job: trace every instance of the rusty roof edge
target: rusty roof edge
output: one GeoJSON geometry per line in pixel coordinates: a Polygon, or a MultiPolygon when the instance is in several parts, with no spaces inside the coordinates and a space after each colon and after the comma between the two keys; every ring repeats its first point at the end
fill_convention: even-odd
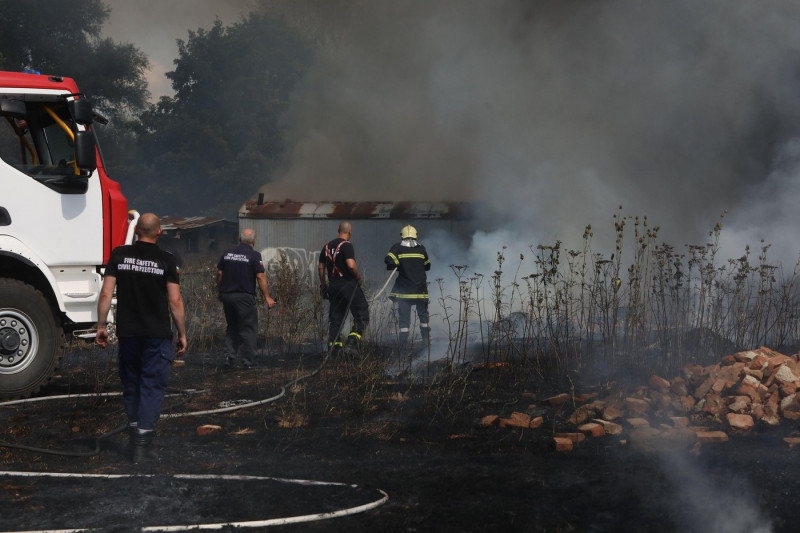
{"type": "Polygon", "coordinates": [[[236,222],[219,217],[198,216],[182,217],[170,216],[168,215],[160,217],[162,230],[184,230],[210,226],[227,223],[236,224],[236,222]]]}
{"type": "Polygon", "coordinates": [[[259,203],[255,200],[246,201],[239,210],[239,218],[261,218],[312,219],[316,218],[329,219],[461,219],[473,218],[473,211],[478,204],[477,202],[456,202],[434,201],[428,202],[406,201],[398,202],[358,201],[317,201],[305,202],[286,199],[282,201],[267,201],[259,203]]]}

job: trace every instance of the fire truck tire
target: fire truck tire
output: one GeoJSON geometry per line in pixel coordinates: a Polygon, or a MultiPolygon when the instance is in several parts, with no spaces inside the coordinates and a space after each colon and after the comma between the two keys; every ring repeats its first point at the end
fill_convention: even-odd
{"type": "Polygon", "coordinates": [[[42,293],[33,287],[18,280],[0,279],[0,399],[24,398],[36,393],[49,382],[56,370],[61,359],[63,338],[62,331],[57,325],[50,307],[42,293]]]}

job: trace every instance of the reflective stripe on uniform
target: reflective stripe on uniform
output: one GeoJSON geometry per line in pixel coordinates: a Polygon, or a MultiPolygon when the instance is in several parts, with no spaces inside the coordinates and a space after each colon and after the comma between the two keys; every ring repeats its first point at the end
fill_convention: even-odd
{"type": "Polygon", "coordinates": [[[390,298],[401,299],[429,299],[429,294],[408,294],[392,292],[389,295],[390,298]]]}
{"type": "Polygon", "coordinates": [[[332,254],[329,247],[330,243],[326,243],[325,247],[326,257],[332,263],[331,277],[336,277],[340,278],[345,276],[338,267],[335,262],[338,255],[343,244],[350,241],[342,240],[336,247],[334,252],[332,254]]]}
{"type": "MultiPolygon", "coordinates": [[[[416,253],[402,253],[396,256],[395,255],[390,253],[389,256],[395,257],[398,259],[425,259],[425,258],[424,254],[416,253]]],[[[426,261],[427,264],[430,261],[426,261]]]]}

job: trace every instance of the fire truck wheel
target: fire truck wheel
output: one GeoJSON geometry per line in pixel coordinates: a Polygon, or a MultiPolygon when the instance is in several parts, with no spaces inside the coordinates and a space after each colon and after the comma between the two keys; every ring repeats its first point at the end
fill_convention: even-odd
{"type": "Polygon", "coordinates": [[[51,309],[41,292],[31,286],[16,280],[0,279],[0,399],[27,397],[37,392],[50,380],[56,369],[60,360],[63,335],[57,326],[51,309]]]}

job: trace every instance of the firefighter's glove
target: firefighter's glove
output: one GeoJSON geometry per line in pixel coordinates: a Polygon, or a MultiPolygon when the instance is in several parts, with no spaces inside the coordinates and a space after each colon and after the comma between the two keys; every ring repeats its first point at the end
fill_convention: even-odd
{"type": "Polygon", "coordinates": [[[327,284],[321,284],[320,287],[320,295],[323,300],[328,299],[328,288],[327,284]]]}

